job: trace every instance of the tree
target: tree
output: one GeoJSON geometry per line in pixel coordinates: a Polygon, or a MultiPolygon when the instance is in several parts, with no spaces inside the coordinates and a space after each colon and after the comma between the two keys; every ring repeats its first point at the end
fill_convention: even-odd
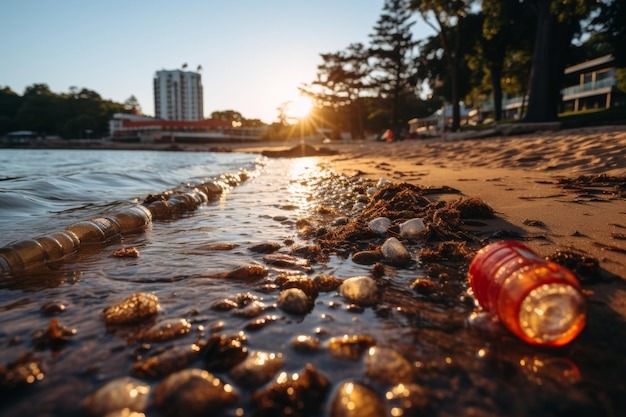
{"type": "Polygon", "coordinates": [[[525,121],[530,122],[547,122],[557,120],[558,110],[561,100],[560,92],[562,85],[563,74],[567,61],[567,54],[575,34],[580,30],[580,22],[589,15],[596,0],[572,0],[565,2],[554,0],[526,0],[534,8],[537,18],[537,23],[530,83],[528,109],[525,121]]]}
{"type": "Polygon", "coordinates": [[[452,130],[455,131],[460,128],[460,108],[459,103],[460,99],[459,88],[459,67],[463,54],[461,33],[464,19],[471,13],[471,7],[475,0],[411,0],[411,7],[419,12],[425,22],[436,32],[439,39],[450,80],[450,86],[453,115],[452,130]]]}
{"type": "Polygon", "coordinates": [[[370,35],[371,41],[370,52],[372,59],[372,86],[375,87],[381,97],[389,101],[391,110],[390,127],[396,130],[400,125],[400,108],[402,101],[411,96],[415,97],[417,79],[415,60],[413,53],[418,43],[412,39],[411,27],[416,23],[411,19],[410,0],[385,0],[383,11],[374,28],[374,33],[370,35]]]}
{"type": "MultiPolygon", "coordinates": [[[[353,137],[362,137],[364,129],[362,99],[363,93],[369,91],[368,79],[370,72],[370,68],[368,64],[368,50],[360,43],[355,43],[348,46],[345,50],[332,53],[319,54],[324,62],[319,65],[316,80],[309,85],[305,85],[300,88],[301,92],[312,99],[318,107],[332,107],[335,128],[339,129],[338,116],[339,112],[345,113],[342,118],[346,120],[353,137]]],[[[316,112],[316,116],[320,116],[322,112],[316,112]]]]}
{"type": "Polygon", "coordinates": [[[141,106],[137,98],[133,95],[132,95],[124,101],[123,105],[125,110],[134,114],[140,114],[142,113],[141,106]]]}

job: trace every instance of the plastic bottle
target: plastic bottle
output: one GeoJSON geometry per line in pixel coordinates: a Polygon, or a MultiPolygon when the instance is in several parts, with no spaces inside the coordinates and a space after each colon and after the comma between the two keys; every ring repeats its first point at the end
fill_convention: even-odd
{"type": "Polygon", "coordinates": [[[509,241],[502,241],[490,244],[478,251],[469,268],[468,278],[476,300],[483,309],[496,315],[507,329],[526,342],[534,345],[549,346],[562,346],[573,340],[584,328],[586,317],[586,301],[579,283],[574,274],[566,268],[553,262],[547,261],[519,242],[509,241]]]}

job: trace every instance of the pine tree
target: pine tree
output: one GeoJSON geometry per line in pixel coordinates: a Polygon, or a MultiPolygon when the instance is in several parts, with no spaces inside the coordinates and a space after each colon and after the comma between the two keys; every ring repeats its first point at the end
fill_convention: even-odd
{"type": "Polygon", "coordinates": [[[390,128],[399,129],[401,122],[399,110],[404,98],[416,94],[416,68],[413,53],[418,42],[413,40],[411,28],[416,22],[411,19],[410,0],[385,0],[383,11],[374,28],[374,33],[370,35],[371,40],[370,53],[372,60],[372,71],[373,86],[378,92],[380,97],[389,101],[391,109],[390,120],[390,128]]]}

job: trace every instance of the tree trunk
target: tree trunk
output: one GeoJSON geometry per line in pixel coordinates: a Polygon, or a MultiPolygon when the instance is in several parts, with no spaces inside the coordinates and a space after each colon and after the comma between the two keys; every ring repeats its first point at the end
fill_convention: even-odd
{"type": "Polygon", "coordinates": [[[574,33],[571,22],[559,22],[556,16],[550,14],[550,6],[551,0],[537,0],[535,4],[537,9],[537,31],[533,55],[528,106],[525,122],[546,122],[558,120],[558,110],[561,99],[560,92],[567,53],[574,33]]]}
{"type": "Polygon", "coordinates": [[[501,82],[502,74],[502,66],[494,63],[490,68],[492,85],[493,91],[494,115],[494,120],[499,122],[502,118],[502,99],[503,95],[501,82]]]}

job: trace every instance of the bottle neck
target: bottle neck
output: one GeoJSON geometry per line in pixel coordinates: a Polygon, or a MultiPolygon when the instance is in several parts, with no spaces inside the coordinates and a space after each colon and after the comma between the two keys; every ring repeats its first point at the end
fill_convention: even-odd
{"type": "Polygon", "coordinates": [[[519,325],[524,336],[529,342],[544,345],[560,346],[568,343],[578,335],[584,326],[586,315],[585,299],[578,289],[566,283],[550,283],[541,285],[530,291],[520,304],[518,317],[519,325]]]}

